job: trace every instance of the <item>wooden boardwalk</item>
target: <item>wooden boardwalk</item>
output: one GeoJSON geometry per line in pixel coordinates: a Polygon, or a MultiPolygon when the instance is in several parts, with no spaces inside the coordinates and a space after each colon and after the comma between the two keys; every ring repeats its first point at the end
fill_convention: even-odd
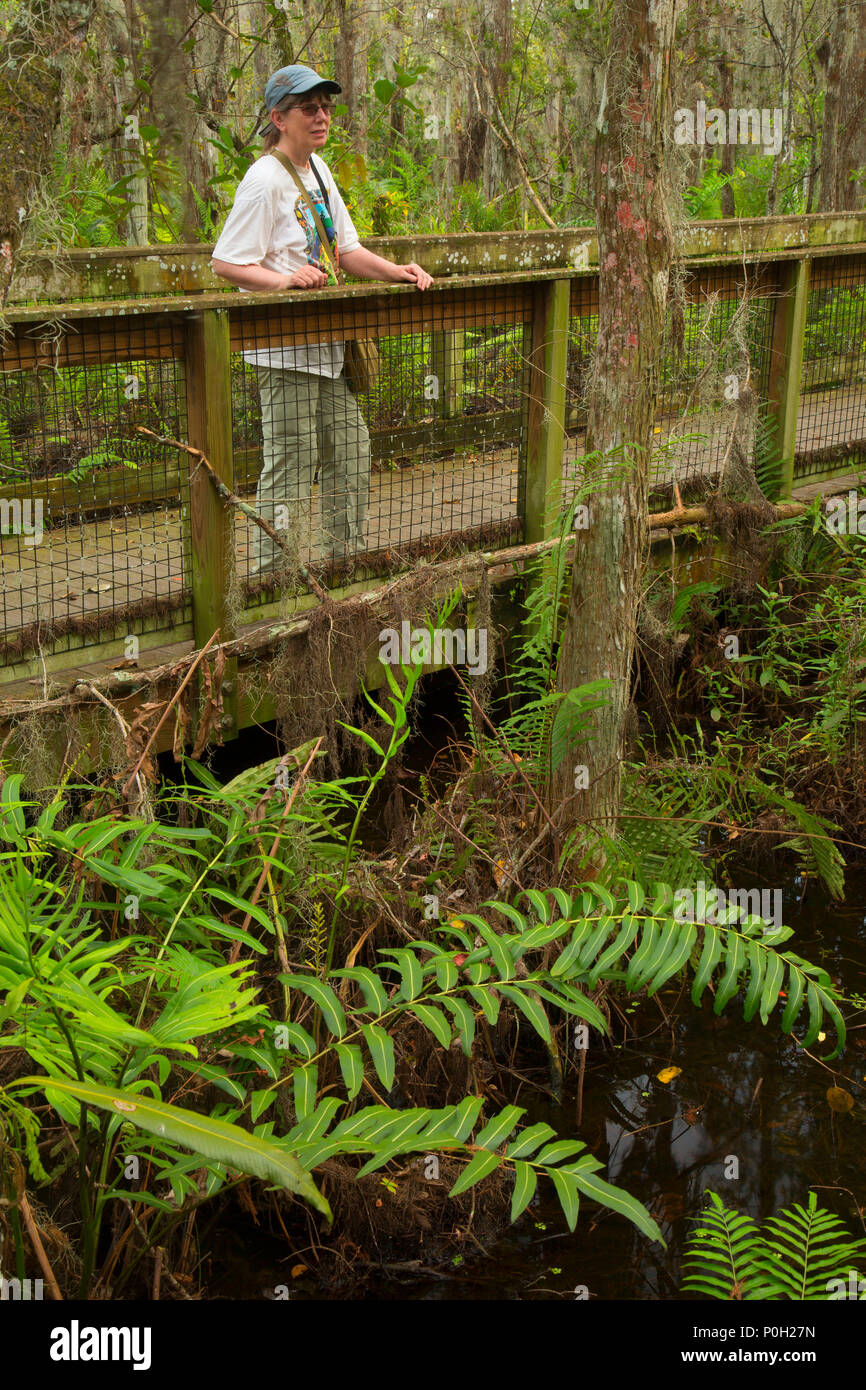
{"type": "MultiPolygon", "coordinates": [[[[63,619],[102,617],[107,624],[112,610],[153,600],[156,604],[182,592],[189,563],[184,541],[185,522],[179,501],[166,501],[160,510],[107,517],[45,532],[40,545],[25,545],[20,535],[0,540],[0,619],[7,635],[38,621],[50,626],[63,619]]],[[[427,459],[403,468],[372,473],[367,536],[369,550],[396,550],[423,539],[443,538],[475,527],[503,522],[519,515],[518,449],[516,443],[438,460],[427,459]]],[[[657,428],[656,480],[713,477],[724,452],[729,428],[728,417],[704,415],[662,420],[657,428]],[[700,441],[678,441],[666,449],[670,436],[699,432],[700,441]]],[[[823,450],[866,437],[866,390],[860,386],[812,393],[801,398],[797,451],[823,450]]],[[[237,570],[242,579],[250,575],[253,524],[238,515],[235,532],[237,570]]],[[[568,437],[562,465],[572,479],[583,448],[582,434],[568,437]]],[[[315,561],[317,553],[308,546],[301,558],[315,561]]]]}

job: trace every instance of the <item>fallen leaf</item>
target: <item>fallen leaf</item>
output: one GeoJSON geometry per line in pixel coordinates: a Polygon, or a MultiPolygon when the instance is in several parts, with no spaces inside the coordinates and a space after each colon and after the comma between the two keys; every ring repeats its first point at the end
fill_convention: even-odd
{"type": "Polygon", "coordinates": [[[656,1079],[666,1085],[682,1073],[682,1069],[676,1066],[672,1066],[663,1069],[657,1074],[656,1079]]]}
{"type": "Polygon", "coordinates": [[[511,861],[507,859],[501,858],[496,860],[493,869],[493,876],[497,887],[501,887],[506,878],[511,878],[511,861]]]}
{"type": "Polygon", "coordinates": [[[853,1109],[854,1103],[854,1098],[849,1092],[842,1088],[834,1087],[829,1087],[826,1093],[826,1099],[832,1111],[841,1114],[849,1113],[853,1109]]]}

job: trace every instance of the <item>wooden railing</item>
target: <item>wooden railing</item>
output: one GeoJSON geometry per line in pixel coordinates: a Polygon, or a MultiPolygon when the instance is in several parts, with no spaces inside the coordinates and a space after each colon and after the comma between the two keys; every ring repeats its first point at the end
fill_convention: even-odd
{"type": "MultiPolygon", "coordinates": [[[[570,325],[597,313],[597,241],[590,230],[368,240],[370,247],[399,261],[418,260],[438,278],[425,296],[408,286],[357,285],[320,291],[240,296],[213,278],[207,247],[167,247],[71,251],[61,257],[23,256],[7,306],[0,371],[30,373],[117,363],[172,362],[180,398],[168,432],[203,453],[228,485],[253,491],[259,463],[254,445],[233,446],[231,355],[253,345],[429,334],[429,362],[441,388],[436,420],[372,428],[374,458],[421,457],[510,438],[520,459],[514,517],[502,526],[502,537],[531,543],[550,534],[568,432],[582,426],[581,403],[568,399],[570,325]],[[466,328],[522,327],[524,348],[517,403],[476,415],[467,415],[466,328]]],[[[823,450],[811,478],[844,472],[866,459],[866,408],[858,390],[865,362],[856,348],[826,352],[803,365],[809,310],[828,291],[852,291],[847,313],[861,313],[860,343],[866,336],[861,290],[866,286],[866,216],[845,215],[691,224],[680,232],[687,304],[739,298],[745,284],[771,307],[765,378],[759,384],[765,414],[776,426],[776,449],[786,465],[780,495],[789,495],[797,472],[809,470],[808,455],[823,450]],[[852,392],[835,455],[821,439],[798,451],[797,425],[804,381],[811,390],[846,385],[852,392]]],[[[83,660],[122,653],[123,637],[112,630],[112,610],[123,606],[122,630],[139,632],[142,649],[165,642],[168,629],[201,645],[218,629],[226,641],[236,632],[236,605],[227,594],[234,549],[234,520],[203,471],[186,455],[168,448],[135,490],[127,469],[108,469],[71,485],[64,477],[10,479],[2,486],[6,500],[41,500],[49,526],[71,527],[123,503],[142,508],[168,502],[187,509],[182,596],[141,605],[106,603],[94,633],[92,622],[43,623],[35,638],[49,669],[60,669],[77,647],[83,660]]],[[[24,639],[7,649],[7,678],[37,670],[24,639]]],[[[275,602],[249,613],[250,619],[276,612],[275,602]]],[[[671,390],[672,407],[686,397],[671,390]]]]}

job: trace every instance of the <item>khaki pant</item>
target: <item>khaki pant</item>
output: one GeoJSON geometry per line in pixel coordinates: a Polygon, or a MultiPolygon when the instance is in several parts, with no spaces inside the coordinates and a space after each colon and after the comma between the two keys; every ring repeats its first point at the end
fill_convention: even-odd
{"type": "MultiPolygon", "coordinates": [[[[364,530],[369,492],[370,447],[368,430],[344,376],[334,379],[313,373],[260,367],[256,369],[261,401],[264,450],[256,501],[257,511],[280,532],[286,531],[289,562],[308,546],[314,546],[314,482],[317,460],[319,465],[320,546],[322,559],[339,561],[365,548],[364,530]]],[[[253,573],[277,567],[284,561],[280,551],[261,529],[257,527],[253,573]]]]}

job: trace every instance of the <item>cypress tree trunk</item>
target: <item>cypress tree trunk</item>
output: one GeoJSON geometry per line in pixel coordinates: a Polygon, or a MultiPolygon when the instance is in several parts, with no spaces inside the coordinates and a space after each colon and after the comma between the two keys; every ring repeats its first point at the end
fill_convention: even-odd
{"type": "Polygon", "coordinates": [[[5,303],[18,251],[32,199],[51,170],[61,103],[63,59],[84,44],[93,14],[93,0],[23,0],[0,45],[0,273],[0,304],[5,303]]]}
{"type": "Polygon", "coordinates": [[[604,677],[611,681],[608,704],[591,715],[590,735],[552,776],[551,802],[568,825],[590,822],[610,834],[615,831],[621,796],[621,762],[630,697],[637,613],[647,549],[648,466],[656,404],[668,279],[673,257],[673,238],[668,206],[666,150],[672,138],[671,67],[677,0],[623,0],[611,10],[610,64],[597,127],[594,167],[600,266],[599,330],[590,395],[587,450],[598,455],[587,468],[600,490],[589,499],[590,526],[579,532],[558,673],[561,692],[604,677]],[[588,770],[588,787],[580,787],[575,765],[588,770]]]}
{"type": "Polygon", "coordinates": [[[828,43],[820,56],[825,57],[827,65],[822,137],[819,213],[858,209],[863,203],[862,189],[849,176],[866,160],[866,142],[864,138],[863,103],[866,92],[866,5],[839,0],[828,43]]]}
{"type": "Polygon", "coordinates": [[[335,51],[335,75],[343,90],[338,100],[349,108],[346,121],[354,152],[367,159],[367,108],[366,104],[367,68],[366,54],[371,38],[372,14],[368,10],[361,13],[358,0],[337,0],[337,29],[335,51]]]}

